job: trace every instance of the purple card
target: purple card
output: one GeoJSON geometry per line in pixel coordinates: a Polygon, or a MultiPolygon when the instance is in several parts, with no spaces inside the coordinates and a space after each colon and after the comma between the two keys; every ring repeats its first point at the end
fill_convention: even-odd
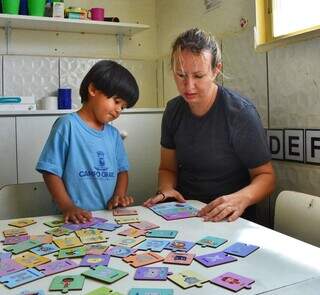
{"type": "Polygon", "coordinates": [[[178,240],[174,240],[167,246],[164,248],[170,250],[174,252],[178,251],[181,252],[188,252],[193,246],[194,248],[195,243],[194,242],[178,240]]]}
{"type": "Polygon", "coordinates": [[[76,223],[67,223],[63,225],[63,227],[68,229],[74,231],[91,227],[95,225],[95,224],[102,223],[107,221],[107,219],[98,217],[93,217],[92,220],[84,223],[74,224],[76,223]]]}
{"type": "Polygon", "coordinates": [[[211,282],[215,284],[226,288],[236,292],[242,289],[243,288],[249,289],[251,288],[251,284],[255,282],[253,279],[235,274],[235,273],[228,272],[210,280],[211,282]]]}
{"type": "Polygon", "coordinates": [[[0,263],[4,260],[6,260],[11,258],[12,254],[11,252],[0,252],[0,263]]]}
{"type": "Polygon", "coordinates": [[[214,252],[216,253],[211,253],[203,255],[197,256],[194,259],[198,261],[200,263],[207,267],[211,267],[214,266],[231,262],[236,261],[238,260],[234,257],[223,252],[214,252]]]}
{"type": "Polygon", "coordinates": [[[62,260],[58,260],[41,265],[36,267],[39,270],[45,275],[47,276],[50,275],[69,270],[75,268],[79,266],[78,264],[69,259],[60,259],[62,260]]]}
{"type": "Polygon", "coordinates": [[[168,272],[168,267],[141,267],[137,268],[134,278],[136,280],[166,280],[168,275],[173,274],[170,272],[168,272]]]}
{"type": "Polygon", "coordinates": [[[90,227],[93,228],[106,231],[112,231],[122,226],[120,225],[115,223],[111,223],[106,222],[102,223],[99,223],[92,226],[90,227]]]}
{"type": "Polygon", "coordinates": [[[6,260],[2,260],[0,264],[0,276],[9,275],[7,274],[13,273],[24,269],[27,268],[18,263],[13,260],[9,259],[4,259],[6,260]]]}
{"type": "Polygon", "coordinates": [[[122,258],[126,257],[135,253],[136,251],[136,249],[129,248],[129,247],[120,246],[117,246],[110,248],[104,253],[112,256],[122,258]]]}
{"type": "Polygon", "coordinates": [[[259,247],[254,245],[251,245],[243,243],[237,242],[225,249],[223,252],[233,255],[241,257],[245,257],[247,256],[258,249],[259,249],[259,247]]]}
{"type": "Polygon", "coordinates": [[[28,235],[20,235],[22,236],[18,236],[6,237],[4,241],[3,242],[4,245],[13,245],[30,239],[30,236],[28,235]]]}
{"type": "Polygon", "coordinates": [[[98,255],[90,254],[83,257],[80,263],[80,266],[85,266],[94,267],[100,265],[102,265],[107,266],[109,262],[110,258],[110,256],[108,255],[98,255]]]}

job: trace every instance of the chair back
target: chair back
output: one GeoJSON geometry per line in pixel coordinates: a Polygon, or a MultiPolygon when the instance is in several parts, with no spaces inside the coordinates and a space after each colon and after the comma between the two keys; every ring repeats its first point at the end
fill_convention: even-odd
{"type": "Polygon", "coordinates": [[[53,205],[52,199],[50,194],[48,191],[44,182],[38,182],[36,183],[17,184],[11,185],[6,185],[0,189],[0,219],[7,219],[40,216],[56,214],[55,208],[53,205]]]}
{"type": "Polygon", "coordinates": [[[301,240],[320,247],[320,197],[293,191],[282,191],[278,196],[276,200],[275,210],[274,229],[280,232],[301,240]]]}

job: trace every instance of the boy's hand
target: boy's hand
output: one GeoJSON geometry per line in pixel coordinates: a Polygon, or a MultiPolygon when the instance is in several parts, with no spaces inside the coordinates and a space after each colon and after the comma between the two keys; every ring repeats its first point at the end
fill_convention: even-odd
{"type": "Polygon", "coordinates": [[[122,207],[126,207],[131,205],[134,201],[132,196],[114,196],[108,203],[108,210],[110,210],[117,207],[121,206],[122,207]]]}
{"type": "Polygon", "coordinates": [[[63,211],[63,214],[65,223],[69,223],[70,222],[78,224],[79,223],[84,223],[91,220],[92,218],[92,213],[89,211],[84,210],[75,206],[73,206],[63,211]]]}

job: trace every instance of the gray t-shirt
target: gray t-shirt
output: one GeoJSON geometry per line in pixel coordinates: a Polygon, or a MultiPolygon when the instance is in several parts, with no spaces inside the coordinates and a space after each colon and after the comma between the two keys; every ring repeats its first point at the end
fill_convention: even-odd
{"type": "Polygon", "coordinates": [[[178,168],[177,190],[185,197],[199,200],[208,203],[217,197],[237,191],[250,183],[249,169],[255,168],[270,161],[271,157],[266,140],[265,132],[255,107],[248,99],[221,86],[218,86],[218,92],[214,104],[204,116],[198,117],[192,114],[188,105],[180,95],[168,102],[162,121],[161,144],[164,148],[175,149],[176,153],[178,168]]]}

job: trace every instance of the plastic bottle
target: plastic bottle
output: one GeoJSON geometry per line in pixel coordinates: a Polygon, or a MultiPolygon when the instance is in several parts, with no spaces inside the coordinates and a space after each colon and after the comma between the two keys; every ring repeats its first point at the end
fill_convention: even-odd
{"type": "Polygon", "coordinates": [[[52,17],[57,18],[64,18],[64,1],[62,0],[53,0],[53,8],[52,17]]]}
{"type": "Polygon", "coordinates": [[[45,16],[48,17],[52,17],[52,0],[46,0],[45,9],[45,16]]]}

